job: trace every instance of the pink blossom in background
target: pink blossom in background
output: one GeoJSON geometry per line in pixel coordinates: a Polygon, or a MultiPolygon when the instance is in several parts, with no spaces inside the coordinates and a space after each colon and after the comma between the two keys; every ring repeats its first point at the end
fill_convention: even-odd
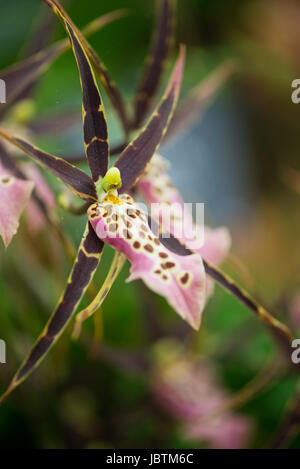
{"type": "Polygon", "coordinates": [[[17,231],[19,226],[19,219],[21,215],[28,203],[34,186],[34,183],[30,181],[26,181],[12,176],[1,164],[0,167],[0,234],[3,240],[6,249],[17,231]]]}
{"type": "Polygon", "coordinates": [[[156,362],[151,382],[152,391],[157,403],[162,408],[180,423],[181,433],[186,438],[206,443],[211,448],[225,449],[230,448],[237,449],[247,447],[252,428],[252,424],[247,417],[229,411],[225,414],[205,420],[205,416],[216,410],[221,409],[231,396],[217,381],[212,364],[201,361],[186,354],[181,346],[174,342],[165,341],[156,347],[156,362]]]}

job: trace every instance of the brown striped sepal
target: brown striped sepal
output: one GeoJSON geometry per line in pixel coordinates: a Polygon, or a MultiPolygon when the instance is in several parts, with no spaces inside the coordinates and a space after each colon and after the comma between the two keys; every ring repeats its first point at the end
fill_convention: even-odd
{"type": "Polygon", "coordinates": [[[5,393],[0,398],[0,405],[6,397],[26,379],[38,366],[61,335],[75,312],[80,302],[92,279],[100,260],[103,248],[103,243],[96,235],[90,224],[88,224],[79,248],[75,262],[64,293],[60,299],[56,308],[43,331],[37,340],[28,356],[22,364],[5,393]]]}
{"type": "Polygon", "coordinates": [[[150,109],[154,97],[158,89],[163,72],[165,64],[171,48],[173,40],[175,25],[176,0],[161,0],[161,6],[156,25],[153,43],[149,55],[146,60],[145,68],[136,92],[134,104],[134,116],[133,129],[139,128],[150,109]]]}
{"type": "Polygon", "coordinates": [[[127,134],[129,129],[129,125],[125,105],[120,92],[113,80],[111,78],[105,66],[95,51],[87,41],[84,36],[76,26],[57,0],[43,0],[48,5],[64,24],[68,23],[88,57],[94,67],[98,77],[119,117],[125,132],[127,134]]]}
{"type": "Polygon", "coordinates": [[[147,165],[158,148],[162,139],[166,133],[177,103],[180,90],[183,72],[185,55],[185,47],[181,46],[180,52],[164,95],[159,105],[150,118],[148,122],[138,135],[126,148],[122,153],[114,165],[120,170],[122,182],[121,192],[127,192],[135,185],[139,178],[143,173],[147,165]]]}
{"type": "Polygon", "coordinates": [[[61,158],[57,157],[45,152],[28,142],[20,138],[14,136],[4,129],[0,128],[0,137],[2,137],[12,144],[20,149],[37,162],[45,167],[55,176],[63,182],[77,195],[84,200],[91,201],[91,202],[97,200],[97,196],[95,186],[91,178],[83,171],[77,168],[61,158]]]}
{"type": "Polygon", "coordinates": [[[84,143],[86,155],[94,182],[98,182],[99,178],[104,177],[108,169],[109,155],[109,149],[108,134],[104,108],[97,85],[96,80],[90,62],[75,33],[71,26],[66,22],[65,24],[71,40],[80,76],[83,98],[82,106],[83,114],[83,121],[84,143]]]}
{"type": "Polygon", "coordinates": [[[82,89],[83,100],[82,104],[83,118],[84,142],[86,154],[94,182],[98,181],[100,177],[104,177],[108,168],[109,153],[108,134],[104,108],[93,71],[88,57],[81,43],[81,39],[78,35],[76,30],[63,15],[59,9],[55,8],[55,12],[61,20],[69,36],[79,72],[82,89]]]}

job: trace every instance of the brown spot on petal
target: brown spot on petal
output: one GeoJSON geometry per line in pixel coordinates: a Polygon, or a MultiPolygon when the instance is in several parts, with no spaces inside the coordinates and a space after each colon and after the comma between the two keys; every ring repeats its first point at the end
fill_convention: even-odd
{"type": "Polygon", "coordinates": [[[161,258],[167,258],[168,256],[168,254],[163,252],[160,252],[159,255],[161,258]]]}
{"type": "Polygon", "coordinates": [[[188,282],[189,278],[189,273],[186,272],[181,278],[180,276],[180,280],[183,285],[184,285],[188,282]]]}
{"type": "Polygon", "coordinates": [[[10,177],[3,177],[2,176],[1,181],[3,184],[8,184],[10,181],[11,180],[10,177]]]}
{"type": "Polygon", "coordinates": [[[175,263],[173,262],[167,262],[164,264],[166,269],[171,269],[175,267],[175,263]]]}
{"type": "Polygon", "coordinates": [[[118,221],[118,215],[117,214],[113,214],[112,216],[112,220],[114,221],[118,221]]]}
{"type": "Polygon", "coordinates": [[[159,269],[158,269],[154,271],[154,273],[160,275],[161,274],[161,270],[159,269]]]}
{"type": "Polygon", "coordinates": [[[151,253],[155,250],[153,248],[150,244],[146,244],[144,247],[145,250],[151,253]]]}
{"type": "Polygon", "coordinates": [[[136,241],[133,243],[133,247],[136,249],[139,249],[141,246],[140,242],[136,241]]]}
{"type": "Polygon", "coordinates": [[[160,242],[158,238],[156,238],[155,237],[154,242],[156,245],[160,245],[160,242]]]}

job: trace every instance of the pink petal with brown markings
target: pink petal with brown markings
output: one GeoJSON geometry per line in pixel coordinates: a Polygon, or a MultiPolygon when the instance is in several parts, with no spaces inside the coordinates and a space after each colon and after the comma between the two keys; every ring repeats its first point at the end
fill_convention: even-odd
{"type": "Polygon", "coordinates": [[[7,248],[12,238],[17,232],[19,225],[19,219],[29,200],[34,186],[33,182],[21,180],[10,175],[7,170],[0,166],[0,234],[3,240],[5,247],[7,248]]]}
{"type": "Polygon", "coordinates": [[[148,288],[165,297],[174,310],[195,329],[200,328],[201,315],[205,302],[205,273],[201,257],[195,254],[185,257],[177,255],[165,248],[149,227],[147,220],[147,214],[140,209],[130,196],[122,194],[117,204],[106,198],[102,203],[92,205],[88,211],[89,219],[98,237],[118,251],[123,253],[131,263],[131,274],[128,280],[142,279],[148,288]]]}

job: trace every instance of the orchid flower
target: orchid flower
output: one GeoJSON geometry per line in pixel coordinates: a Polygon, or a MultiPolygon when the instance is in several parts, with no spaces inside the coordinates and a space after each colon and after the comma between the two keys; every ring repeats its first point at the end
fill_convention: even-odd
{"type": "MultiPolygon", "coordinates": [[[[45,152],[23,139],[13,135],[5,129],[0,128],[0,136],[24,152],[34,160],[46,168],[84,201],[84,207],[88,206],[88,221],[66,288],[55,310],[28,356],[21,365],[5,393],[0,397],[0,403],[31,374],[60,336],[72,318],[95,273],[101,258],[104,243],[114,248],[116,255],[113,268],[95,301],[85,312],[86,317],[105,298],[122,264],[122,255],[132,263],[130,280],[140,278],[151,289],[165,297],[174,309],[194,328],[199,328],[206,295],[205,272],[213,278],[256,313],[286,345],[290,346],[290,332],[236,285],[232,280],[208,262],[202,260],[200,255],[191,251],[170,234],[166,237],[160,228],[154,224],[137,204],[130,192],[138,182],[166,133],[177,103],[182,78],[185,50],[182,46],[167,87],[158,107],[154,110],[145,126],[122,152],[113,167],[109,169],[109,145],[105,112],[92,67],[91,62],[103,86],[115,105],[120,117],[124,119],[124,112],[116,89],[101,61],[57,1],[53,0],[43,0],[60,19],[69,36],[79,72],[83,98],[83,125],[84,145],[91,176],[63,159],[45,152]]],[[[129,122],[123,120],[124,130],[129,122]]]]}
{"type": "Polygon", "coordinates": [[[148,287],[164,296],[178,313],[194,327],[198,329],[205,298],[205,276],[201,257],[196,254],[187,257],[176,254],[162,244],[159,234],[152,231],[148,223],[147,214],[143,212],[128,193],[135,184],[153,155],[166,131],[177,102],[182,77],[185,51],[182,47],[164,96],[145,127],[120,155],[113,168],[108,169],[109,157],[109,148],[106,121],[102,101],[91,65],[82,40],[71,20],[56,2],[46,1],[59,17],[69,35],[78,67],[83,94],[83,113],[84,145],[91,173],[91,177],[79,169],[59,158],[44,152],[28,142],[1,129],[0,135],[47,168],[81,198],[89,203],[87,227],[65,292],[57,308],[28,358],[21,367],[9,388],[9,392],[23,381],[41,360],[65,328],[90,282],[99,263],[104,243],[109,245],[129,259],[131,266],[131,279],[141,278],[148,287]]]}

